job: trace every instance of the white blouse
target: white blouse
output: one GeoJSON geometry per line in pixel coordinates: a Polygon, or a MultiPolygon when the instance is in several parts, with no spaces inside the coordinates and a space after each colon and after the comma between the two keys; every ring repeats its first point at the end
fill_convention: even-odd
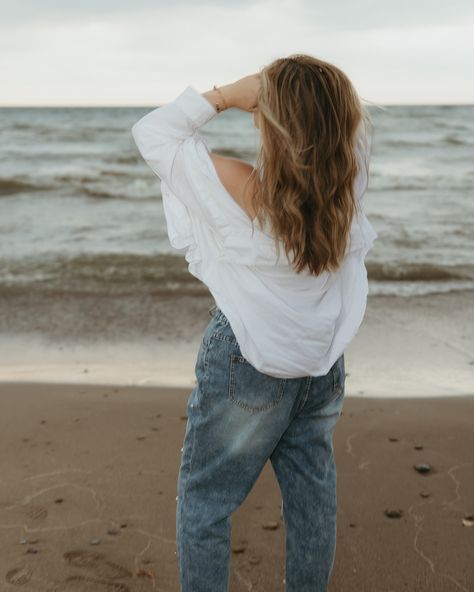
{"type": "Polygon", "coordinates": [[[142,156],[156,175],[161,178],[162,199],[171,246],[177,249],[186,248],[185,256],[190,273],[204,283],[227,318],[238,342],[242,355],[259,371],[278,378],[326,375],[355,335],[365,315],[368,281],[364,259],[378,235],[363,212],[361,199],[367,188],[370,142],[364,133],[357,134],[357,151],[362,167],[354,185],[359,205],[350,233],[350,241],[344,261],[336,272],[324,272],[316,277],[304,271],[298,274],[293,270],[281,242],[279,258],[273,239],[266,226],[262,232],[255,221],[253,232],[251,220],[222,184],[211,157],[208,142],[199,132],[200,128],[219,113],[193,86],[188,85],[174,100],[149,112],[132,126],[132,135],[142,156]]]}

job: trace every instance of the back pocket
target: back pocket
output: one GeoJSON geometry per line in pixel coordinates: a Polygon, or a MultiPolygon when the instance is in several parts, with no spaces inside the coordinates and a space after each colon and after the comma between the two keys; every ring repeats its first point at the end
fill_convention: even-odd
{"type": "Polygon", "coordinates": [[[230,359],[229,390],[229,398],[232,403],[252,413],[268,410],[278,405],[283,396],[286,384],[286,379],[278,378],[264,374],[255,369],[243,356],[231,352],[230,359]]]}
{"type": "Polygon", "coordinates": [[[344,352],[336,361],[331,369],[331,372],[333,380],[333,396],[337,396],[344,393],[345,389],[345,363],[344,352]]]}

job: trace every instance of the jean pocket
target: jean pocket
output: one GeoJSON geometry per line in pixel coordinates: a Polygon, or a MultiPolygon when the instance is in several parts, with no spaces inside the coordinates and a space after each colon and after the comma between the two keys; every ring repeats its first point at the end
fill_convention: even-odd
{"type": "Polygon", "coordinates": [[[278,378],[261,373],[250,364],[243,356],[236,353],[230,353],[230,360],[229,385],[228,393],[230,401],[234,404],[252,413],[268,410],[276,406],[281,400],[285,391],[286,379],[278,378]]]}
{"type": "Polygon", "coordinates": [[[345,366],[344,353],[340,356],[333,365],[331,369],[333,392],[333,396],[336,397],[344,393],[345,387],[345,366]]]}

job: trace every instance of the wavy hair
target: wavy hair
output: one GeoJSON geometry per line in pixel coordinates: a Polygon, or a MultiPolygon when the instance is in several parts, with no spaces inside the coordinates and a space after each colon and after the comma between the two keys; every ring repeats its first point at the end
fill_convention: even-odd
{"type": "Polygon", "coordinates": [[[349,78],[335,65],[305,54],[294,54],[288,57],[276,59],[260,70],[261,83],[257,99],[258,118],[261,141],[255,167],[247,182],[253,181],[249,195],[250,205],[262,230],[265,217],[269,220],[279,253],[281,242],[297,273],[307,269],[310,274],[317,275],[324,271],[335,271],[343,260],[349,236],[352,219],[357,207],[354,184],[359,168],[355,145],[357,130],[362,120],[372,128],[370,117],[361,102],[349,78]]]}

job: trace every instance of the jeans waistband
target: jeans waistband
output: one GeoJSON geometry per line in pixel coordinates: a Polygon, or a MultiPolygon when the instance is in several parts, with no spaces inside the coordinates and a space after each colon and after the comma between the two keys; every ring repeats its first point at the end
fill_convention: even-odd
{"type": "Polygon", "coordinates": [[[218,322],[224,321],[224,324],[229,325],[229,323],[227,318],[222,311],[217,305],[214,305],[209,311],[210,316],[211,316],[218,322]]]}

